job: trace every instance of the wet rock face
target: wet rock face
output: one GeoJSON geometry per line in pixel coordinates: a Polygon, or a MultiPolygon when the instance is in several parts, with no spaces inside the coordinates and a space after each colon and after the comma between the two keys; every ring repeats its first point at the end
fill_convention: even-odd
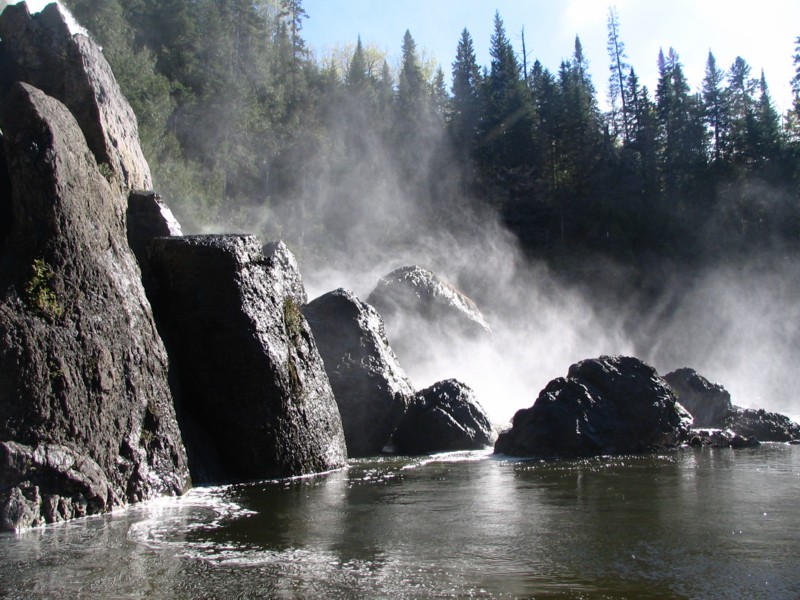
{"type": "Polygon", "coordinates": [[[168,206],[164,203],[159,194],[151,191],[135,190],[129,193],[126,213],[127,233],[128,242],[136,258],[142,272],[142,278],[146,292],[151,295],[153,284],[147,254],[147,245],[151,239],[158,237],[181,236],[182,232],[181,226],[168,206]]]}
{"type": "Polygon", "coordinates": [[[575,457],[607,454],[638,453],[676,447],[686,436],[691,416],[677,403],[671,389],[652,367],[633,357],[604,357],[582,361],[571,366],[566,377],[553,380],[542,391],[532,407],[518,411],[513,418],[511,429],[500,434],[495,445],[495,452],[515,456],[530,457],[575,457]]]}
{"type": "Polygon", "coordinates": [[[478,450],[490,445],[492,438],[492,429],[488,416],[469,387],[459,381],[450,379],[435,384],[417,393],[411,406],[395,432],[393,438],[396,449],[399,453],[413,455],[462,450],[478,450]]]}
{"type": "Polygon", "coordinates": [[[4,528],[26,527],[95,512],[162,494],[180,494],[189,484],[185,452],[177,426],[167,375],[167,358],[142,287],[139,270],[126,241],[124,223],[125,197],[119,189],[111,186],[101,174],[75,119],[63,104],[31,86],[17,83],[3,99],[0,119],[10,180],[13,223],[0,260],[0,437],[3,443],[3,476],[0,480],[0,511],[4,528]]]}
{"type": "Polygon", "coordinates": [[[388,342],[381,317],[372,307],[361,301],[350,290],[338,289],[314,300],[303,308],[303,312],[311,327],[319,348],[340,410],[350,457],[376,456],[389,443],[392,433],[404,415],[413,397],[413,389],[388,342]]]}
{"type": "Polygon", "coordinates": [[[762,409],[754,409],[734,407],[725,422],[725,426],[742,436],[748,437],[752,436],[763,442],[787,442],[800,438],[800,424],[796,423],[786,416],[778,413],[766,411],[762,409]]]}
{"type": "Polygon", "coordinates": [[[664,378],[674,391],[678,400],[693,416],[693,426],[718,428],[723,427],[726,419],[731,413],[733,409],[729,392],[723,386],[711,382],[691,368],[681,368],[665,375],[664,378]]]}
{"type": "Polygon", "coordinates": [[[193,479],[207,484],[297,475],[340,468],[346,462],[346,449],[340,416],[311,331],[285,282],[296,279],[296,274],[282,274],[281,255],[265,256],[258,240],[250,235],[159,237],[149,243],[149,262],[159,290],[152,304],[177,371],[180,396],[178,414],[187,442],[193,479]]]}
{"type": "Polygon", "coordinates": [[[13,81],[25,81],[64,103],[77,121],[98,164],[105,165],[106,174],[116,186],[126,191],[152,188],[151,173],[140,146],[136,118],[128,102],[122,94],[109,66],[96,44],[84,35],[72,36],[57,5],[51,3],[43,11],[32,16],[24,2],[6,7],[0,18],[0,34],[3,58],[7,75],[0,80],[4,89],[0,89],[0,94],[5,94],[13,81]]]}
{"type": "Polygon", "coordinates": [[[381,279],[367,300],[383,317],[389,339],[404,364],[410,363],[412,359],[424,360],[428,346],[437,352],[448,343],[459,343],[465,340],[478,340],[490,334],[491,330],[483,315],[472,300],[441,279],[437,275],[418,266],[410,266],[397,269],[381,279]]]}

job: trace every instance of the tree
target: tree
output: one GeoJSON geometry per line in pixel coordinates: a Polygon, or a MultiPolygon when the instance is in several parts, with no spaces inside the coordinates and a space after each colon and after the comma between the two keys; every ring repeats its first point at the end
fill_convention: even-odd
{"type": "Polygon", "coordinates": [[[663,190],[669,198],[674,199],[691,195],[696,176],[705,160],[704,148],[705,134],[702,121],[702,108],[699,96],[692,96],[677,54],[671,47],[667,57],[660,51],[658,60],[659,78],[656,99],[659,124],[660,152],[660,165],[663,181],[663,190]]]}
{"type": "Polygon", "coordinates": [[[630,70],[630,66],[625,61],[626,57],[624,43],[620,40],[619,29],[619,18],[616,8],[612,6],[608,12],[608,33],[607,48],[610,59],[609,97],[611,108],[611,122],[615,137],[621,136],[623,144],[627,142],[629,137],[629,110],[628,87],[626,83],[626,73],[630,70]]]}
{"type": "Polygon", "coordinates": [[[472,37],[466,28],[462,32],[457,48],[456,56],[452,66],[452,98],[451,102],[452,112],[449,128],[455,147],[461,154],[464,160],[472,156],[475,147],[480,117],[481,103],[480,92],[481,80],[480,71],[475,55],[472,37]]]}
{"type": "Polygon", "coordinates": [[[709,51],[702,88],[704,122],[708,128],[711,141],[713,159],[716,164],[721,163],[726,154],[727,140],[729,129],[729,111],[728,98],[725,90],[722,86],[725,79],[725,72],[718,68],[713,53],[709,51]]]}
{"type": "Polygon", "coordinates": [[[525,83],[521,77],[520,66],[507,35],[500,14],[496,12],[490,46],[491,66],[489,74],[484,83],[486,101],[484,107],[482,141],[489,164],[502,170],[514,169],[525,166],[533,166],[533,126],[532,103],[525,83]]]}
{"type": "Polygon", "coordinates": [[[406,131],[422,113],[425,95],[425,85],[415,42],[409,30],[405,31],[402,47],[402,59],[401,68],[398,79],[397,99],[398,105],[398,116],[401,131],[406,131]]]}
{"type": "Polygon", "coordinates": [[[757,128],[756,139],[757,159],[764,164],[779,158],[781,136],[779,116],[772,102],[763,69],[758,83],[759,97],[756,108],[756,123],[757,128]]]}
{"type": "Polygon", "coordinates": [[[728,92],[730,100],[731,130],[731,152],[733,160],[738,164],[744,166],[751,165],[756,157],[757,135],[756,118],[753,97],[757,83],[750,78],[751,68],[743,58],[737,57],[729,70],[728,79],[729,83],[728,92]]]}

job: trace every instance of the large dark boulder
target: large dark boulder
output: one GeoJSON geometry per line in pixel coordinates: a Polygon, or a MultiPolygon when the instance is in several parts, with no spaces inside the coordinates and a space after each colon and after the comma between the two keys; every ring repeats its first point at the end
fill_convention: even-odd
{"type": "Polygon", "coordinates": [[[13,221],[0,261],[0,478],[0,528],[13,529],[104,511],[128,503],[164,494],[181,493],[189,484],[185,452],[179,433],[167,378],[167,357],[142,288],[139,269],[125,237],[125,194],[102,176],[76,120],[63,104],[31,86],[17,83],[3,99],[0,119],[10,180],[13,221]]]}
{"type": "Polygon", "coordinates": [[[610,454],[639,453],[677,447],[687,434],[690,415],[677,403],[673,391],[652,367],[633,357],[603,357],[582,361],[570,366],[567,377],[554,379],[544,388],[531,408],[518,411],[513,418],[511,429],[500,434],[495,445],[495,453],[524,457],[577,457],[610,454]]]}
{"type": "Polygon", "coordinates": [[[800,425],[785,415],[760,409],[741,408],[735,406],[725,421],[725,426],[742,436],[748,437],[752,436],[763,442],[787,442],[800,438],[800,425]]]}
{"type": "Polygon", "coordinates": [[[156,238],[149,243],[149,262],[158,291],[153,300],[154,310],[177,371],[180,399],[178,414],[187,442],[193,479],[205,483],[250,480],[319,472],[341,467],[347,459],[341,420],[325,370],[309,327],[285,281],[295,281],[297,274],[281,274],[281,256],[266,257],[258,240],[249,234],[156,238]]]}
{"type": "Polygon", "coordinates": [[[432,272],[417,266],[405,266],[397,269],[380,279],[378,283],[367,299],[367,303],[373,306],[381,315],[384,320],[388,338],[404,365],[427,360],[432,353],[439,353],[450,344],[460,344],[464,341],[481,340],[491,333],[489,325],[474,301],[432,272]]]}
{"type": "Polygon", "coordinates": [[[96,160],[113,186],[129,191],[135,189],[152,189],[152,181],[149,167],[143,155],[139,141],[137,120],[127,100],[122,94],[110,68],[99,47],[84,35],[72,35],[57,4],[49,4],[39,13],[31,15],[25,2],[7,7],[0,17],[0,33],[4,74],[0,81],[0,95],[5,95],[14,81],[25,81],[64,103],[77,121],[96,160]]]}
{"type": "Polygon", "coordinates": [[[726,419],[731,413],[733,409],[729,392],[719,384],[711,382],[691,368],[681,368],[667,374],[663,377],[672,388],[679,402],[693,416],[693,427],[705,427],[720,428],[725,426],[726,419]]]}
{"type": "Polygon", "coordinates": [[[342,418],[349,456],[360,457],[378,455],[389,442],[392,434],[404,415],[413,397],[413,388],[388,342],[381,317],[372,307],[361,301],[350,290],[338,289],[320,297],[303,307],[303,312],[313,332],[325,364],[342,418]]]}
{"type": "Polygon", "coordinates": [[[415,455],[462,450],[477,450],[490,446],[492,439],[492,429],[490,421],[482,406],[478,402],[472,389],[457,380],[449,379],[435,384],[417,393],[411,406],[392,437],[396,451],[401,454],[415,455]]]}

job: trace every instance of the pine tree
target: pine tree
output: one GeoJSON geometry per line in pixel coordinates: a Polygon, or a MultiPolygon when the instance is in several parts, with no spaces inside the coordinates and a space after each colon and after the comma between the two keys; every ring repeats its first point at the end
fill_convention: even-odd
{"type": "Polygon", "coordinates": [[[713,53],[709,51],[702,88],[704,120],[709,130],[713,159],[714,163],[720,163],[727,154],[727,141],[729,125],[729,110],[727,94],[722,86],[725,79],[725,73],[718,68],[713,53]]]}
{"type": "Polygon", "coordinates": [[[426,96],[425,89],[425,84],[416,47],[416,44],[409,30],[405,31],[402,47],[402,62],[398,80],[397,98],[399,126],[401,131],[406,130],[422,115],[423,107],[423,100],[426,96]]]}
{"type": "Polygon", "coordinates": [[[698,173],[705,160],[705,133],[702,120],[702,106],[699,95],[692,96],[678,56],[671,47],[668,56],[664,57],[663,52],[659,52],[659,80],[656,96],[660,135],[660,167],[663,178],[663,189],[667,197],[674,198],[690,195],[698,173]]]}
{"type": "Polygon", "coordinates": [[[751,68],[743,58],[737,57],[729,71],[728,78],[729,83],[728,90],[730,101],[731,129],[731,152],[733,160],[738,164],[746,167],[752,165],[757,155],[757,127],[753,96],[755,92],[756,82],[750,78],[751,68]]]}
{"type": "Polygon", "coordinates": [[[623,144],[629,140],[629,123],[630,117],[628,93],[628,88],[626,80],[626,73],[630,70],[630,66],[626,62],[625,45],[620,39],[619,28],[619,18],[616,8],[612,6],[608,12],[608,32],[607,49],[611,60],[610,65],[609,89],[608,93],[611,107],[611,122],[614,135],[621,138],[623,144]]]}
{"type": "Polygon", "coordinates": [[[757,139],[757,158],[763,165],[779,158],[781,143],[781,136],[779,116],[772,102],[763,69],[761,75],[758,86],[759,90],[759,97],[756,108],[757,139]]]}
{"type": "Polygon", "coordinates": [[[499,13],[495,12],[494,32],[490,44],[491,66],[488,77],[484,80],[486,102],[484,106],[483,129],[482,135],[485,149],[488,153],[489,163],[500,169],[514,169],[524,166],[533,167],[533,120],[531,99],[525,84],[521,77],[521,70],[499,13]]]}
{"type": "Polygon", "coordinates": [[[455,148],[460,152],[464,160],[472,156],[476,145],[480,118],[481,102],[480,94],[481,78],[480,71],[475,55],[472,37],[466,28],[462,32],[457,48],[456,57],[452,66],[452,114],[449,127],[455,148]]]}

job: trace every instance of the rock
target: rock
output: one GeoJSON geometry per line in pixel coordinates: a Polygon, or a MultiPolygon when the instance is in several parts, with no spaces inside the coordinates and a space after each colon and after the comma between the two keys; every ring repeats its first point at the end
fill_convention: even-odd
{"type": "Polygon", "coordinates": [[[459,450],[478,450],[490,445],[492,440],[492,428],[487,414],[478,402],[472,389],[457,380],[449,379],[435,384],[417,393],[413,403],[395,432],[393,438],[395,447],[400,454],[416,455],[459,450]]]}
{"type": "Polygon", "coordinates": [[[103,165],[104,174],[125,192],[135,189],[153,189],[151,173],[140,146],[136,117],[128,102],[122,94],[110,67],[95,43],[82,34],[72,36],[61,12],[55,3],[47,5],[40,13],[31,16],[25,3],[7,6],[0,19],[0,35],[6,68],[10,75],[3,78],[0,94],[5,95],[12,81],[25,81],[64,103],[78,122],[98,165],[103,165]]]}
{"type": "Polygon", "coordinates": [[[0,131],[0,255],[3,251],[6,240],[12,231],[13,221],[13,211],[11,183],[9,178],[2,133],[0,131]]]}
{"type": "Polygon", "coordinates": [[[307,295],[300,271],[295,257],[283,241],[277,241],[264,244],[262,251],[267,258],[267,264],[273,286],[277,292],[292,299],[296,305],[301,307],[308,302],[307,295]]]}
{"type": "Polygon", "coordinates": [[[0,481],[0,508],[6,529],[98,512],[161,494],[180,494],[189,484],[185,452],[177,425],[167,375],[167,358],[140,281],[140,272],[126,240],[124,222],[125,198],[119,189],[112,188],[101,174],[76,121],[64,105],[28,84],[16,84],[3,100],[0,120],[12,189],[13,223],[0,263],[0,439],[4,444],[4,457],[18,456],[0,481]],[[55,452],[71,465],[67,471],[38,456],[52,457],[55,452]],[[89,487],[72,485],[78,478],[92,483],[89,487]],[[54,502],[62,508],[50,510],[54,502]]]}
{"type": "Polygon", "coordinates": [[[347,457],[340,415],[314,339],[294,297],[287,291],[286,282],[296,280],[297,274],[282,274],[281,256],[266,257],[258,240],[249,234],[156,238],[149,243],[149,261],[159,294],[153,300],[154,310],[176,369],[180,395],[178,414],[187,443],[193,479],[207,484],[298,475],[329,470],[343,466],[347,457]]]}
{"type": "Polygon", "coordinates": [[[473,301],[431,272],[417,266],[408,266],[397,269],[381,279],[366,301],[382,315],[389,339],[403,364],[426,360],[431,352],[440,353],[443,345],[459,343],[465,340],[479,340],[491,333],[489,325],[473,301]]]}
{"type": "Polygon", "coordinates": [[[729,429],[708,428],[710,429],[691,429],[689,435],[689,446],[693,447],[732,448],[748,448],[757,447],[761,444],[754,436],[743,436],[729,429]]]}
{"type": "Polygon", "coordinates": [[[693,427],[724,428],[726,418],[731,414],[732,408],[730,393],[722,386],[711,382],[691,368],[680,368],[663,377],[672,388],[680,404],[689,411],[693,417],[693,427]]]}
{"type": "Polygon", "coordinates": [[[691,368],[683,368],[668,374],[664,378],[674,390],[679,402],[694,416],[693,427],[729,429],[732,433],[745,439],[753,437],[762,442],[768,441],[785,442],[800,436],[800,426],[782,414],[760,410],[732,406],[730,394],[719,384],[711,383],[691,368]]]}
{"type": "Polygon", "coordinates": [[[145,290],[150,294],[153,285],[147,255],[147,245],[152,238],[159,237],[182,236],[182,228],[169,207],[163,201],[160,195],[152,191],[135,190],[129,193],[126,213],[127,233],[128,242],[140,266],[145,290]]]}
{"type": "Polygon", "coordinates": [[[763,442],[787,442],[800,437],[800,426],[788,417],[778,413],[746,408],[734,407],[731,413],[725,421],[725,426],[742,436],[748,437],[753,436],[763,442]]]}
{"type": "Polygon", "coordinates": [[[674,448],[685,439],[691,417],[676,401],[673,391],[652,367],[633,357],[603,357],[581,361],[571,366],[566,377],[553,380],[544,388],[531,408],[518,411],[513,418],[511,429],[500,434],[495,445],[495,453],[524,457],[574,457],[610,454],[639,453],[674,448]]]}
{"type": "Polygon", "coordinates": [[[387,340],[382,319],[373,307],[361,301],[350,291],[339,288],[320,297],[303,307],[303,312],[311,327],[325,365],[341,415],[350,458],[378,455],[389,442],[393,432],[403,417],[413,397],[413,389],[387,340]]]}

